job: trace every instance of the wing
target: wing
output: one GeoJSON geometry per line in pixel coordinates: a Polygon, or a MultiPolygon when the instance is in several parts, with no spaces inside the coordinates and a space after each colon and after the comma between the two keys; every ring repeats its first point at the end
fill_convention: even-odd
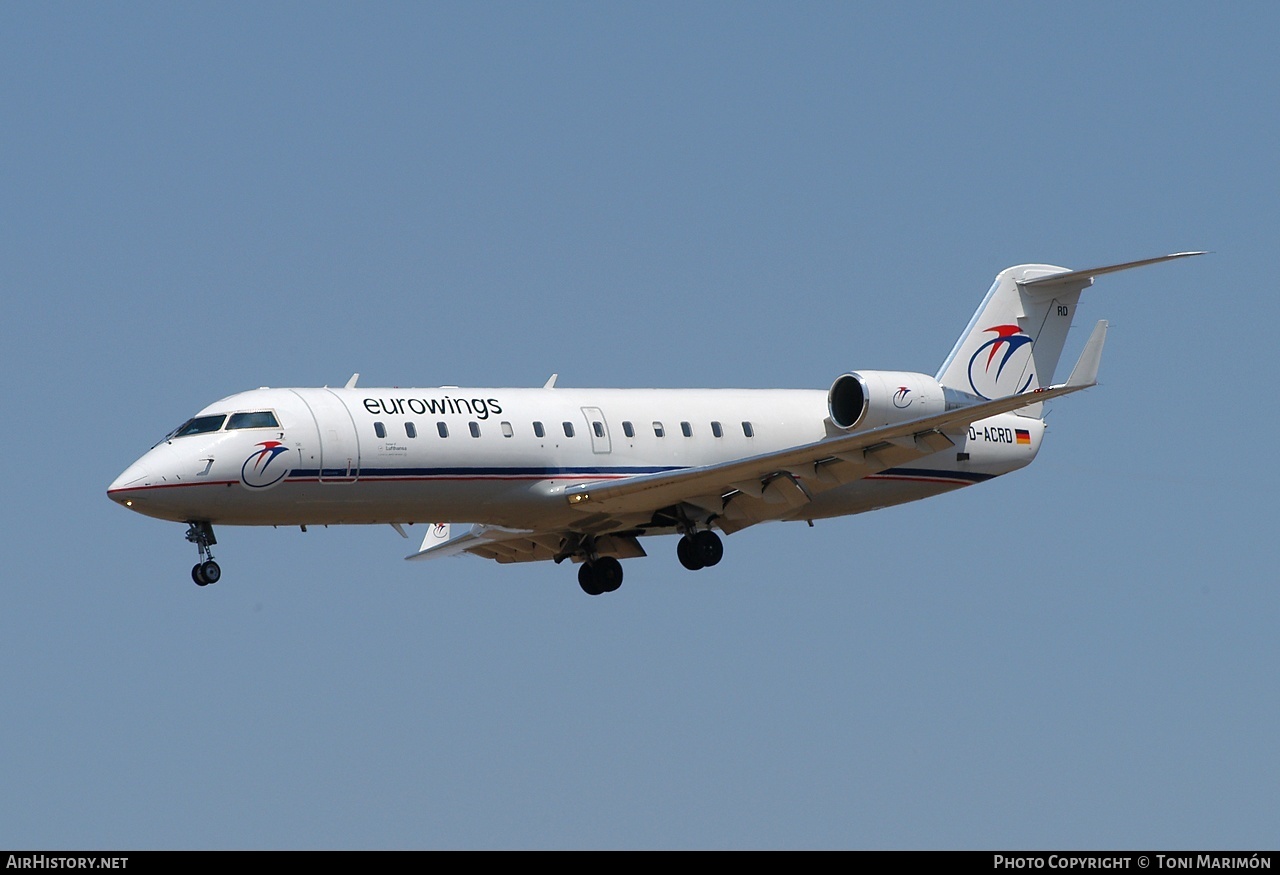
{"type": "MultiPolygon", "coordinates": [[[[407,560],[420,560],[468,553],[506,563],[546,560],[561,561],[574,555],[582,542],[584,533],[572,531],[553,531],[519,530],[477,524],[463,534],[446,541],[432,544],[425,542],[419,551],[406,557],[407,560]]],[[[601,534],[593,536],[592,547],[596,553],[622,558],[633,558],[647,555],[633,535],[601,534]]]]}
{"type": "Polygon", "coordinates": [[[989,401],[902,423],[824,440],[730,462],[635,477],[619,481],[586,483],[566,488],[565,497],[571,506],[586,512],[619,515],[649,512],[687,502],[722,515],[716,523],[729,532],[765,519],[775,519],[790,508],[809,502],[813,490],[839,486],[948,448],[971,423],[1094,386],[1108,323],[1099,321],[1067,383],[1032,392],[989,401]],[[766,511],[758,505],[782,505],[766,511]]]}
{"type": "Polygon", "coordinates": [[[570,506],[584,513],[582,525],[566,529],[526,530],[476,524],[461,535],[443,541],[439,527],[428,534],[420,550],[405,559],[418,560],[469,553],[505,563],[573,558],[588,537],[593,552],[627,559],[646,555],[632,528],[619,525],[619,519],[650,514],[673,505],[691,504],[717,515],[717,525],[729,533],[767,519],[775,519],[810,500],[811,492],[842,485],[948,448],[974,422],[1094,386],[1108,323],[1099,321],[1066,383],[1027,393],[979,403],[911,421],[824,440],[733,461],[606,482],[583,483],[566,488],[563,495],[570,506]]]}
{"type": "Polygon", "coordinates": [[[560,536],[535,531],[506,529],[493,526],[475,525],[463,534],[448,540],[429,544],[425,541],[419,551],[405,558],[409,560],[418,560],[470,553],[504,562],[554,559],[561,548],[560,536]]]}

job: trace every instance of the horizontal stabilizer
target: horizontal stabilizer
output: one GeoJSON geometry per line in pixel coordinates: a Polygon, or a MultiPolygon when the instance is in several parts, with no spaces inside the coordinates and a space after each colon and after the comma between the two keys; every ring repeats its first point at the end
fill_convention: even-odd
{"type": "Polygon", "coordinates": [[[1095,277],[1107,274],[1163,262],[1206,254],[1203,250],[1177,253],[1141,260],[1106,266],[1070,271],[1019,281],[1018,285],[1023,288],[1034,289],[1038,292],[1043,291],[1052,291],[1053,287],[1070,285],[1092,280],[1095,277]]]}

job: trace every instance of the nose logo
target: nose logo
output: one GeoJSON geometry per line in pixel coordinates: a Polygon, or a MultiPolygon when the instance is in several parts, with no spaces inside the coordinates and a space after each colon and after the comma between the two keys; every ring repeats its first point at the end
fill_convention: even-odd
{"type": "Polygon", "coordinates": [[[254,488],[262,488],[271,486],[280,481],[288,471],[287,460],[275,461],[287,453],[287,448],[279,441],[264,441],[256,445],[259,449],[251,454],[242,465],[241,480],[244,485],[254,488]]]}

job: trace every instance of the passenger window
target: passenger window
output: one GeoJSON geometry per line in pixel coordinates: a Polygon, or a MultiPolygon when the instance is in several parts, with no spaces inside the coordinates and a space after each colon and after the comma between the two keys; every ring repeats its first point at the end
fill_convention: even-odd
{"type": "Polygon", "coordinates": [[[568,438],[574,437],[574,428],[571,422],[566,421],[562,423],[565,436],[568,438]]]}
{"type": "Polygon", "coordinates": [[[408,438],[417,438],[416,425],[412,422],[405,422],[405,428],[406,434],[408,438]]]}
{"type": "Polygon", "coordinates": [[[226,418],[226,415],[209,415],[211,416],[195,417],[177,429],[173,436],[180,437],[217,431],[221,428],[226,418]]]}
{"type": "Polygon", "coordinates": [[[713,421],[711,424],[712,435],[717,438],[723,438],[723,432],[721,423],[717,421],[713,421]]]}
{"type": "Polygon", "coordinates": [[[686,421],[681,421],[681,430],[683,435],[687,438],[692,436],[692,428],[690,423],[686,421]]]}
{"type": "Polygon", "coordinates": [[[501,431],[504,437],[509,438],[513,437],[513,429],[511,423],[506,421],[500,422],[501,431]]]}
{"type": "Polygon", "coordinates": [[[374,422],[374,430],[377,437],[383,440],[386,436],[386,430],[384,424],[381,422],[374,422]]]}
{"type": "Polygon", "coordinates": [[[741,423],[744,435],[748,438],[754,437],[754,429],[752,425],[749,421],[744,421],[741,423]]]}
{"type": "Polygon", "coordinates": [[[279,424],[275,415],[270,411],[236,413],[231,416],[227,424],[227,430],[255,428],[279,428],[279,424]]]}
{"type": "Polygon", "coordinates": [[[438,433],[441,438],[447,438],[449,435],[447,424],[440,420],[437,424],[437,429],[438,433]]]}
{"type": "Polygon", "coordinates": [[[597,438],[603,438],[605,433],[604,427],[602,423],[598,421],[593,421],[592,426],[594,433],[597,438]]]}
{"type": "Polygon", "coordinates": [[[480,438],[480,427],[478,422],[472,421],[469,424],[470,435],[474,438],[480,438]]]}
{"type": "Polygon", "coordinates": [[[629,438],[634,438],[634,429],[633,424],[629,421],[624,421],[622,424],[624,435],[629,438]]]}
{"type": "Polygon", "coordinates": [[[652,423],[654,432],[656,437],[660,438],[664,437],[665,433],[664,427],[660,421],[655,421],[652,423]]]}
{"type": "Polygon", "coordinates": [[[536,420],[533,424],[533,429],[536,437],[541,438],[545,438],[545,430],[542,422],[536,420]]]}

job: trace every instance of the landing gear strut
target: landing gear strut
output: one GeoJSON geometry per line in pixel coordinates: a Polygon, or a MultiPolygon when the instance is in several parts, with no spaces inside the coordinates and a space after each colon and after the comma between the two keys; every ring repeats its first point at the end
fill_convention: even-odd
{"type": "Polygon", "coordinates": [[[716,565],[723,556],[723,544],[719,536],[711,530],[686,533],[677,544],[677,555],[680,562],[687,570],[697,570],[716,565]]]}
{"type": "Polygon", "coordinates": [[[194,582],[199,586],[204,586],[217,583],[221,575],[220,566],[212,558],[211,547],[217,543],[211,524],[207,522],[190,522],[185,536],[188,541],[197,545],[200,561],[193,566],[191,574],[194,582]]]}
{"type": "Polygon", "coordinates": [[[597,595],[616,591],[621,585],[623,577],[623,570],[620,562],[612,556],[601,556],[593,560],[584,561],[579,567],[578,576],[579,585],[587,595],[597,595]]]}

